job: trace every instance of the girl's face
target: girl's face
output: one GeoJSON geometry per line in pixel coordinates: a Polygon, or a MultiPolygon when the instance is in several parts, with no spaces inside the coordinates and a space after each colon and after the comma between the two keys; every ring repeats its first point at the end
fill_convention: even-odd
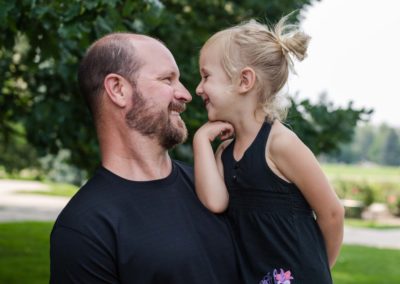
{"type": "Polygon", "coordinates": [[[196,89],[196,94],[200,96],[203,100],[208,114],[208,118],[210,121],[219,120],[224,120],[229,121],[229,116],[233,109],[234,100],[233,99],[233,95],[231,91],[232,87],[232,82],[221,65],[220,50],[216,47],[214,43],[209,46],[203,47],[200,54],[199,64],[201,77],[201,80],[196,89]]]}

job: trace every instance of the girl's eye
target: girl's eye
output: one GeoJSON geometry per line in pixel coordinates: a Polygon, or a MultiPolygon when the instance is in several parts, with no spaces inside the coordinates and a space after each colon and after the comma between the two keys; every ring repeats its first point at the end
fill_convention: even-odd
{"type": "Polygon", "coordinates": [[[207,74],[205,75],[203,75],[203,79],[205,80],[210,76],[207,74]]]}

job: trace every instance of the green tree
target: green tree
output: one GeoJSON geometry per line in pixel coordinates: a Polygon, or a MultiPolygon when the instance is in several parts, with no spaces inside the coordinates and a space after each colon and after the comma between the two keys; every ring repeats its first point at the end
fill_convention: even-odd
{"type": "Polygon", "coordinates": [[[9,135],[0,135],[0,166],[2,166],[5,171],[12,174],[16,174],[23,169],[31,167],[38,167],[39,165],[38,157],[35,149],[26,140],[24,130],[22,125],[9,125],[9,132],[4,132],[9,135]]]}
{"type": "Polygon", "coordinates": [[[340,154],[338,155],[334,152],[327,156],[327,160],[336,162],[355,163],[365,161],[373,162],[379,164],[396,166],[400,166],[400,147],[399,134],[400,129],[393,128],[385,124],[381,124],[380,126],[376,126],[369,124],[361,125],[356,127],[354,137],[350,143],[345,143],[340,145],[340,154]]]}
{"type": "Polygon", "coordinates": [[[393,166],[399,166],[400,164],[400,142],[399,137],[396,132],[392,127],[389,131],[383,144],[381,153],[382,157],[381,159],[383,164],[393,166]]]}
{"type": "MultiPolygon", "coordinates": [[[[76,73],[78,63],[89,44],[101,36],[114,31],[128,31],[148,34],[159,38],[164,41],[174,54],[181,71],[183,82],[193,94],[199,78],[197,61],[199,48],[213,32],[251,18],[276,22],[278,18],[309,3],[310,0],[231,1],[211,0],[198,1],[176,0],[144,0],[140,1],[126,0],[73,0],[69,1],[21,0],[10,1],[0,0],[0,125],[3,136],[11,132],[13,123],[22,123],[26,130],[26,138],[35,148],[40,156],[57,153],[62,149],[70,149],[69,163],[77,166],[82,169],[91,170],[99,163],[98,150],[94,128],[89,114],[77,90],[76,73]]],[[[292,115],[289,122],[304,140],[318,153],[336,148],[336,144],[350,135],[354,122],[364,112],[350,108],[330,110],[330,115],[343,123],[341,128],[332,127],[331,119],[324,113],[329,107],[325,104],[313,106],[308,101],[302,102],[298,105],[293,101],[292,115]],[[306,113],[298,110],[305,107],[306,113]],[[311,120],[305,115],[311,115],[311,120]]],[[[191,137],[196,129],[207,119],[200,99],[195,97],[184,116],[191,137]]],[[[190,138],[187,144],[177,148],[173,154],[178,157],[186,158],[190,157],[190,138]]]]}
{"type": "Polygon", "coordinates": [[[374,129],[370,125],[366,125],[358,130],[358,135],[356,135],[355,144],[359,145],[357,149],[360,157],[359,160],[363,161],[367,161],[368,159],[368,151],[373,144],[374,138],[374,129]]]}
{"type": "Polygon", "coordinates": [[[381,126],[375,128],[375,133],[374,137],[373,142],[370,147],[367,154],[370,161],[380,164],[384,164],[382,159],[383,157],[382,152],[383,146],[390,130],[390,126],[384,123],[384,124],[379,125],[381,126]]]}
{"type": "Polygon", "coordinates": [[[355,132],[354,137],[350,143],[342,143],[340,147],[340,153],[337,157],[336,163],[337,162],[352,163],[356,163],[364,161],[371,161],[368,155],[369,150],[374,142],[375,136],[375,132],[376,132],[374,127],[368,124],[365,125],[359,125],[355,128],[355,132]]]}
{"type": "Polygon", "coordinates": [[[332,102],[328,101],[327,94],[321,94],[319,102],[313,106],[308,99],[298,102],[294,99],[291,99],[291,105],[286,122],[295,131],[305,144],[309,146],[313,153],[317,155],[322,154],[339,153],[341,143],[348,143],[352,141],[357,122],[363,120],[367,120],[373,111],[364,108],[358,109],[354,109],[350,101],[346,108],[340,107],[335,107],[332,102]]]}

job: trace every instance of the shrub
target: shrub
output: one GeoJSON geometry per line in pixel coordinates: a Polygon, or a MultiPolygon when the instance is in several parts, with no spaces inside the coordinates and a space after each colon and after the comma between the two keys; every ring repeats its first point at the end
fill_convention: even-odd
{"type": "Polygon", "coordinates": [[[334,188],[340,199],[348,199],[360,201],[366,206],[368,206],[374,202],[376,198],[376,190],[371,184],[364,182],[345,181],[341,180],[336,180],[333,184],[334,188]]]}

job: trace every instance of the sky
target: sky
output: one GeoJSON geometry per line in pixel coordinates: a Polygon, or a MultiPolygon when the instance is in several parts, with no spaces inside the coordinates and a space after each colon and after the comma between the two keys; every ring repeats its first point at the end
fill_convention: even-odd
{"type": "Polygon", "coordinates": [[[354,107],[374,108],[374,113],[371,118],[371,123],[377,124],[385,123],[393,127],[400,127],[400,15],[400,0],[322,0],[305,9],[301,13],[303,19],[300,24],[302,29],[312,37],[308,51],[308,56],[304,61],[295,63],[295,68],[297,75],[291,77],[289,81],[289,89],[291,94],[298,92],[298,98],[308,98],[315,103],[322,92],[327,92],[328,100],[333,102],[335,106],[347,106],[349,101],[354,101],[354,107]]]}

